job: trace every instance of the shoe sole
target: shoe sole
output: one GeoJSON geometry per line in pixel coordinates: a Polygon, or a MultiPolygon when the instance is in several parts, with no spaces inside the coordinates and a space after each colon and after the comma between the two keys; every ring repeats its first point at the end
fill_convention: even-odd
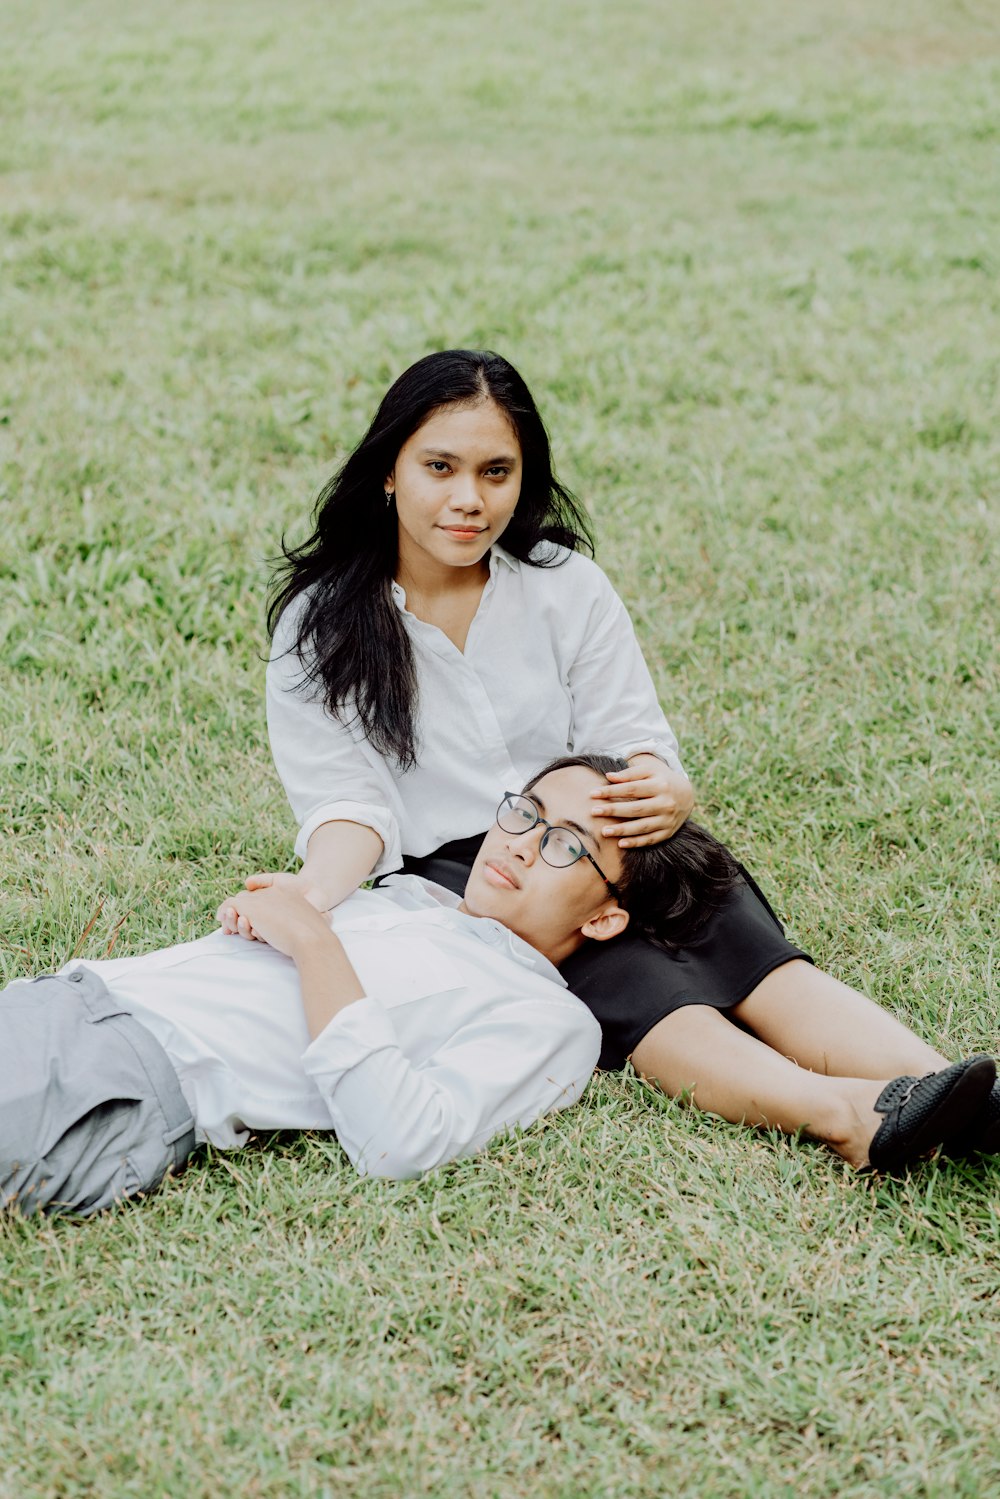
{"type": "Polygon", "coordinates": [[[951,1160],[973,1160],[978,1157],[1000,1154],[1000,1118],[996,1118],[984,1127],[975,1132],[966,1124],[955,1138],[945,1142],[945,1151],[951,1160]]]}
{"type": "Polygon", "coordinates": [[[992,1058],[984,1055],[970,1060],[967,1066],[907,1143],[905,1155],[899,1155],[892,1161],[870,1166],[870,1170],[888,1174],[898,1174],[958,1132],[967,1122],[969,1112],[984,1101],[991,1090],[996,1077],[996,1067],[992,1058]]]}
{"type": "Polygon", "coordinates": [[[980,1154],[995,1154],[1000,1153],[1000,1119],[996,1119],[982,1131],[976,1150],[980,1154]]]}

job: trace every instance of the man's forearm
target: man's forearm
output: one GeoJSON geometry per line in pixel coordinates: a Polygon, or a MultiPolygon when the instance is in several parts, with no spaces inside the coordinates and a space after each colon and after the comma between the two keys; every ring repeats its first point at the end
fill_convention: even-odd
{"type": "Polygon", "coordinates": [[[311,1039],[315,1039],[343,1009],[366,995],[340,940],[332,931],[306,943],[293,954],[300,982],[304,1012],[311,1039]]]}

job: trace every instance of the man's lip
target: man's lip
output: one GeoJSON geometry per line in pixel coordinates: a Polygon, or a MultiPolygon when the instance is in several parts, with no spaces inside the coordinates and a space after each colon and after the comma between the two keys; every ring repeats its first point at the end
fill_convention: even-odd
{"type": "Polygon", "coordinates": [[[485,868],[497,874],[513,888],[518,889],[520,886],[518,881],[514,877],[508,866],[496,860],[487,860],[485,864],[485,868]]]}

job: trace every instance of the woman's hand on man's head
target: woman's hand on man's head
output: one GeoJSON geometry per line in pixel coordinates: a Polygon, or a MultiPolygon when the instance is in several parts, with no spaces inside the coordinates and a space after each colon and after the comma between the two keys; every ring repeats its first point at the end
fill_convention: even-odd
{"type": "Polygon", "coordinates": [[[602,830],[602,836],[618,838],[621,848],[653,846],[671,837],[692,813],[695,800],[694,790],[686,775],[672,769],[655,755],[641,754],[631,758],[628,770],[608,773],[608,785],[593,792],[595,813],[608,819],[602,830]]]}

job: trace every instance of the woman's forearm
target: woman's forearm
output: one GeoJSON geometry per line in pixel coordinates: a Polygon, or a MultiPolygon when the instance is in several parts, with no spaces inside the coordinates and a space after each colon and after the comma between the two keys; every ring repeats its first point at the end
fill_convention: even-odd
{"type": "Polygon", "coordinates": [[[326,902],[325,909],[330,909],[352,893],[370,877],[383,851],[383,841],[374,830],[362,824],[346,821],[333,821],[320,825],[310,837],[305,861],[300,872],[301,878],[323,891],[326,902]]]}

